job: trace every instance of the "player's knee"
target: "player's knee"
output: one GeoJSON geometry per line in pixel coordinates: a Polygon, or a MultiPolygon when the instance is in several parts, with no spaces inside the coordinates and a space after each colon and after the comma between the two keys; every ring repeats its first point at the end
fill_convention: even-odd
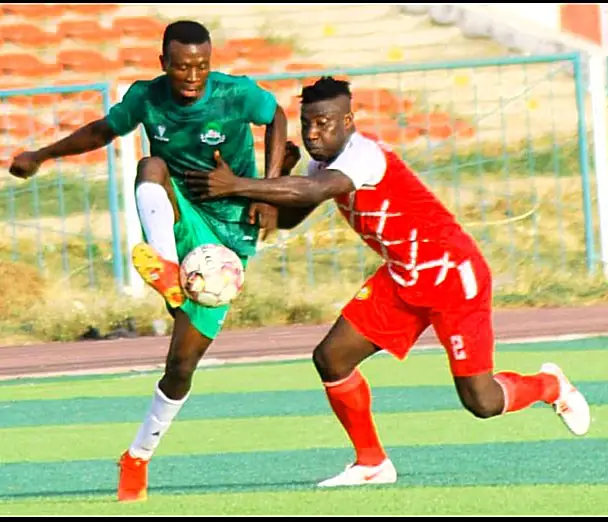
{"type": "Polygon", "coordinates": [[[320,377],[323,382],[330,382],[342,379],[348,376],[353,370],[349,362],[344,360],[336,350],[331,350],[327,344],[321,344],[314,349],[312,357],[314,365],[320,377]]]}
{"type": "Polygon", "coordinates": [[[493,417],[500,414],[502,410],[502,407],[493,397],[474,392],[464,397],[461,396],[461,401],[466,410],[473,414],[477,418],[485,419],[493,417]]]}
{"type": "Polygon", "coordinates": [[[169,176],[169,171],[166,163],[162,158],[154,156],[146,157],[138,161],[137,170],[136,185],[144,181],[157,183],[160,184],[165,185],[169,176]]]}

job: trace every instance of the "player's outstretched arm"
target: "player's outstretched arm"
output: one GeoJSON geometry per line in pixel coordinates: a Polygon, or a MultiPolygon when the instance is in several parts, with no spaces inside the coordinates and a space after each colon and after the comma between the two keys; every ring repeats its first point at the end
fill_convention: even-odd
{"type": "Polygon", "coordinates": [[[353,181],[340,171],[332,169],[324,169],[308,176],[284,176],[272,179],[258,179],[239,177],[234,174],[227,163],[222,159],[220,154],[217,150],[215,156],[217,167],[212,171],[208,172],[188,171],[184,172],[186,183],[191,194],[196,200],[203,201],[222,197],[235,196],[245,197],[253,200],[265,202],[280,207],[313,207],[329,199],[352,192],[355,188],[353,181]]]}
{"type": "MultiPolygon", "coordinates": [[[[266,126],[265,135],[265,178],[269,179],[281,176],[281,169],[285,152],[287,129],[287,119],[284,110],[277,104],[273,120],[266,126]]],[[[278,227],[278,209],[275,207],[263,202],[254,202],[250,205],[249,212],[249,217],[250,223],[259,223],[261,231],[260,238],[263,242],[270,233],[278,227]]]]}
{"type": "Polygon", "coordinates": [[[110,143],[117,135],[104,118],[92,122],[82,127],[66,137],[52,144],[34,151],[26,151],[19,154],[14,158],[9,168],[9,172],[16,177],[28,178],[36,174],[41,165],[46,161],[67,156],[78,155],[98,149],[110,143]]]}

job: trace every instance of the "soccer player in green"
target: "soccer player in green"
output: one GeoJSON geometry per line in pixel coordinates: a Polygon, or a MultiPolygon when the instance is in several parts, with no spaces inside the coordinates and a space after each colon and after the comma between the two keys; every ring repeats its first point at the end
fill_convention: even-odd
{"type": "Polygon", "coordinates": [[[237,253],[245,265],[249,256],[254,255],[260,229],[264,235],[277,227],[277,211],[275,207],[243,198],[229,198],[201,204],[193,201],[184,184],[184,171],[209,171],[215,169],[219,156],[239,176],[256,177],[257,173],[251,124],[266,125],[265,146],[265,177],[279,177],[284,156],[287,126],[286,115],[271,93],[261,88],[249,77],[229,75],[210,71],[212,47],[209,33],[205,27],[194,21],[178,21],[165,28],[160,61],[164,74],[151,81],[137,81],[130,88],[121,102],[113,106],[106,117],[88,124],[62,140],[35,151],[23,152],[15,157],[9,170],[11,174],[23,178],[33,176],[43,162],[60,157],[85,153],[105,146],[117,137],[130,133],[142,123],[151,144],[151,155],[138,163],[135,192],[139,216],[146,242],[134,248],[133,263],[143,279],[164,297],[175,321],[164,373],[157,385],[150,408],[129,449],[121,455],[118,494],[120,502],[147,499],[148,464],[162,437],[187,399],[197,364],[221,329],[228,307],[206,308],[186,299],[179,284],[179,263],[190,250],[204,243],[223,244],[237,253]]]}

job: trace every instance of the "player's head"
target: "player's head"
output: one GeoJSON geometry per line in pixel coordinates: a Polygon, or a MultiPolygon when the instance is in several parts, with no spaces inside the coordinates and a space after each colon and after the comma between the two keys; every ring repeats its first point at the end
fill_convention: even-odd
{"type": "Polygon", "coordinates": [[[162,44],[162,54],[160,58],[162,69],[168,76],[172,91],[178,102],[190,103],[198,99],[203,91],[210,71],[211,43],[209,31],[200,23],[193,21],[178,21],[168,25],[165,29],[162,44]]]}
{"type": "Polygon", "coordinates": [[[337,80],[331,77],[322,77],[313,84],[302,89],[301,98],[301,130],[304,146],[312,158],[318,161],[327,161],[337,156],[341,151],[354,129],[353,114],[351,108],[351,93],[348,81],[337,80]]]}

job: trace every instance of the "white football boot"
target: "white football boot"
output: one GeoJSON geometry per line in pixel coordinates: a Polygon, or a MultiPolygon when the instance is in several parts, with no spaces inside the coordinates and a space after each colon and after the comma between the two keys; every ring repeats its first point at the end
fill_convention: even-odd
{"type": "Polygon", "coordinates": [[[552,405],[555,411],[572,433],[579,436],[585,435],[589,429],[591,421],[589,405],[583,395],[572,385],[563,372],[555,363],[545,363],[540,367],[540,372],[553,375],[557,377],[559,381],[560,391],[558,399],[552,405]]]}
{"type": "Polygon", "coordinates": [[[318,483],[318,487],[328,487],[355,486],[369,484],[384,484],[395,483],[397,480],[397,473],[395,468],[391,461],[387,458],[380,464],[376,466],[365,466],[353,464],[348,465],[344,471],[336,476],[318,483]]]}

